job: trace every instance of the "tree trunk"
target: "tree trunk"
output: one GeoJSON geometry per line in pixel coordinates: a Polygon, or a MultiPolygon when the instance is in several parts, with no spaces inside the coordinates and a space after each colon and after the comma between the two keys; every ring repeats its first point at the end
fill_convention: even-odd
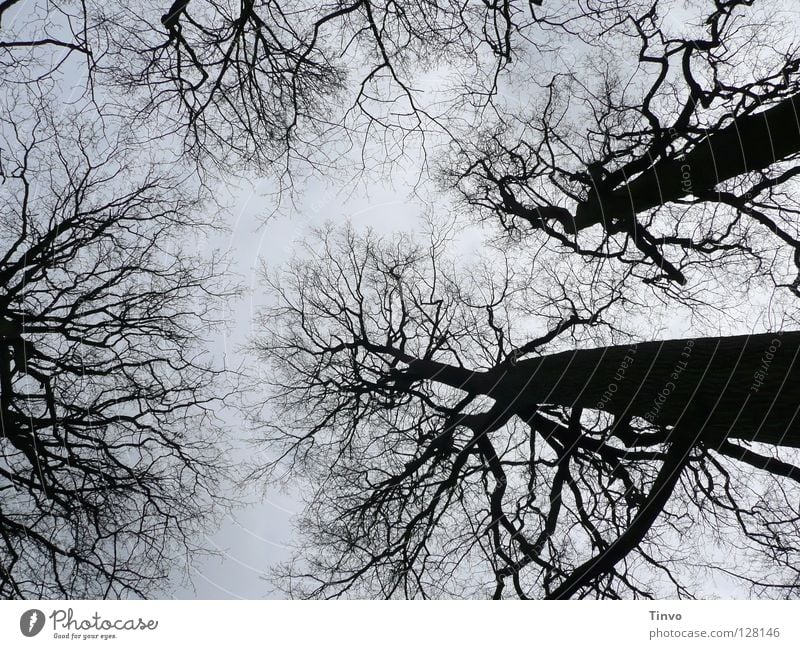
{"type": "Polygon", "coordinates": [[[722,129],[709,135],[681,159],[660,161],[623,186],[607,194],[594,194],[577,208],[575,222],[578,229],[617,219],[624,219],[688,195],[700,196],[712,191],[719,183],[751,171],[761,170],[800,151],[800,95],[794,95],[759,113],[741,117],[722,129]]]}
{"type": "Polygon", "coordinates": [[[600,410],[614,414],[620,422],[632,417],[642,418],[656,425],[674,427],[674,434],[700,435],[700,439],[710,445],[729,439],[749,440],[776,445],[800,447],[800,365],[797,361],[800,350],[800,331],[743,336],[669,340],[568,352],[522,361],[496,381],[490,396],[507,401],[512,408],[521,401],[600,410]]]}

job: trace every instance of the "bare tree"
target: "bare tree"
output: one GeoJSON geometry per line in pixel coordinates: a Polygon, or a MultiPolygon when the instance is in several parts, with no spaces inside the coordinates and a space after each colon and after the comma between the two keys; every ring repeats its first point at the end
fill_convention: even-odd
{"type": "Polygon", "coordinates": [[[425,69],[459,61],[462,70],[471,69],[475,79],[496,76],[510,56],[513,16],[520,10],[505,3],[464,4],[452,1],[374,2],[370,0],[288,3],[277,0],[230,3],[213,0],[176,0],[168,10],[165,2],[153,2],[134,8],[99,9],[107,28],[104,38],[111,56],[100,68],[124,89],[138,88],[135,101],[148,116],[164,115],[185,138],[187,151],[228,167],[231,160],[262,168],[295,168],[298,161],[316,166],[330,166],[345,147],[360,148],[373,137],[381,143],[385,157],[401,157],[407,148],[416,156],[418,145],[443,116],[441,109],[430,112],[430,82],[424,90],[416,85],[425,69]],[[338,143],[330,149],[322,149],[323,144],[338,143]]]}
{"type": "Polygon", "coordinates": [[[191,253],[191,230],[200,226],[197,194],[188,178],[170,174],[119,135],[110,135],[75,115],[65,115],[62,122],[45,104],[28,105],[23,112],[18,102],[2,115],[0,158],[3,197],[0,219],[0,396],[0,596],[52,598],[145,596],[163,587],[165,576],[199,546],[198,534],[214,521],[224,503],[218,487],[226,466],[215,412],[227,391],[200,346],[203,334],[217,323],[216,307],[233,289],[221,276],[225,268],[212,255],[191,253]]]}
{"type": "Polygon", "coordinates": [[[794,35],[797,16],[782,5],[745,0],[698,2],[620,0],[483,3],[464,10],[460,2],[383,3],[370,1],[300,4],[290,12],[278,2],[246,2],[236,7],[195,0],[137,12],[98,9],[98,40],[107,56],[96,68],[130,98],[126,110],[180,136],[198,160],[273,169],[335,169],[345,150],[356,148],[369,170],[411,156],[425,167],[429,153],[437,160],[443,184],[455,192],[466,212],[495,223],[499,231],[535,246],[547,239],[591,263],[624,272],[629,265],[637,277],[684,301],[702,291],[709,274],[797,290],[798,256],[794,192],[800,131],[796,123],[799,55],[794,35]]]}
{"type": "Polygon", "coordinates": [[[86,95],[104,114],[124,115],[141,129],[141,137],[174,134],[202,167],[290,171],[309,167],[332,168],[344,149],[361,150],[366,164],[418,155],[432,136],[450,133],[452,114],[490,105],[502,85],[501,76],[523,49],[533,48],[542,55],[559,49],[558,36],[576,31],[588,38],[600,35],[648,3],[637,0],[605,0],[595,3],[498,2],[469,5],[453,1],[376,2],[372,0],[285,3],[278,0],[249,0],[232,4],[215,0],[150,0],[133,6],[93,1],[80,4],[18,0],[3,4],[1,18],[10,37],[0,45],[12,62],[13,80],[35,83],[62,70],[66,61],[81,62],[86,95]],[[445,81],[444,73],[453,73],[453,83],[445,81]]]}
{"type": "Polygon", "coordinates": [[[328,230],[307,246],[309,253],[269,280],[276,306],[265,312],[255,346],[268,366],[261,379],[271,388],[261,423],[271,461],[256,475],[294,476],[305,484],[308,505],[297,527],[301,535],[296,560],[278,573],[287,592],[296,596],[446,597],[451,596],[546,598],[693,597],[715,594],[714,581],[735,582],[755,596],[790,597],[798,594],[797,560],[799,551],[797,446],[798,333],[603,345],[604,340],[631,339],[621,320],[649,307],[633,302],[624,277],[597,276],[539,252],[529,267],[553,268],[551,278],[499,253],[489,264],[456,268],[441,239],[422,245],[405,236],[387,240],[328,230]]]}
{"type": "Polygon", "coordinates": [[[800,147],[797,23],[797,14],[778,3],[720,1],[677,7],[677,3],[653,2],[639,13],[632,11],[594,43],[583,43],[579,33],[572,38],[577,53],[559,58],[547,72],[531,63],[533,71],[517,73],[531,88],[529,108],[513,102],[494,102],[497,117],[479,137],[458,144],[443,171],[448,183],[456,187],[464,204],[498,223],[503,230],[535,240],[548,237],[593,263],[637,266],[640,277],[678,295],[668,284],[696,286],[724,268],[743,282],[766,277],[774,285],[797,290],[798,260],[795,189],[800,147]]]}
{"type": "MultiPolygon", "coordinates": [[[[359,150],[366,166],[411,154],[425,162],[432,140],[450,145],[439,176],[472,215],[492,221],[508,251],[499,267],[509,272],[476,281],[441,266],[439,242],[428,257],[405,241],[389,249],[349,237],[319,266],[295,268],[303,280],[284,292],[285,306],[271,314],[262,348],[280,377],[273,398],[286,419],[272,440],[317,489],[307,512],[314,547],[309,594],[337,594],[361,587],[368,593],[421,595],[489,584],[498,597],[510,581],[517,596],[654,596],[650,576],[681,596],[692,593],[680,554],[669,545],[698,530],[683,523],[709,521],[723,543],[728,522],[742,533],[735,546],[766,564],[762,572],[721,565],[716,554],[702,559],[709,570],[734,574],[759,593],[794,593],[793,466],[738,443],[792,446],[792,393],[780,377],[793,376],[794,339],[717,339],[636,347],[638,356],[614,344],[643,339],[621,329],[624,310],[657,298],[707,314],[725,308],[727,295],[779,289],[796,295],[798,271],[796,200],[798,54],[790,17],[777,5],[745,0],[703,2],[622,0],[464,3],[447,1],[299,3],[180,0],[129,7],[103,3],[0,3],[0,22],[9,30],[11,13],[30,5],[32,22],[15,22],[1,47],[3,80],[35,95],[64,95],[79,60],[83,77],[75,105],[93,110],[107,133],[126,133],[126,147],[142,152],[161,137],[194,159],[199,171],[332,166],[350,146],[359,150]],[[765,466],[778,488],[755,494],[744,475],[751,465],[765,466]],[[621,400],[608,392],[622,365],[640,397],[621,400]],[[744,418],[722,409],[703,422],[706,401],[737,402],[748,397],[744,418]],[[753,366],[775,370],[751,375],[757,392],[741,391],[753,366]],[[486,580],[462,579],[472,565],[484,565],[486,580]],[[573,346],[575,355],[542,355],[573,346]]],[[[106,270],[83,251],[110,239],[117,256],[153,252],[172,231],[159,219],[97,229],[93,208],[67,227],[82,232],[74,253],[46,247],[63,232],[60,225],[29,253],[48,269],[31,273],[70,316],[93,303],[92,327],[144,308],[135,291],[113,297],[106,270]],[[85,294],[48,283],[63,275],[91,287],[85,294]]],[[[78,341],[58,338],[51,321],[29,331],[7,316],[3,414],[12,430],[44,430],[74,400],[55,397],[61,347],[78,341]],[[39,358],[51,344],[54,352],[29,372],[25,355],[39,358]],[[33,416],[27,395],[42,408],[33,416]]],[[[166,324],[147,325],[138,354],[188,342],[166,324]]],[[[48,164],[32,169],[15,153],[2,172],[23,187],[51,174],[48,164]]],[[[188,359],[173,369],[176,391],[201,383],[183,345],[162,357],[188,359]]],[[[13,222],[5,258],[15,270],[32,227],[13,222]]],[[[128,410],[143,403],[140,386],[102,419],[114,431],[128,410]]],[[[105,380],[127,384],[141,375],[113,356],[97,360],[115,369],[105,380]]],[[[35,449],[24,451],[26,433],[11,432],[14,461],[45,462],[35,449]]],[[[191,399],[144,410],[180,428],[174,413],[198,403],[191,399]]],[[[90,197],[68,171],[69,182],[48,183],[52,196],[90,197]]],[[[9,150],[23,152],[59,141],[49,121],[40,138],[9,150]]],[[[213,273],[170,286],[213,292],[213,273]]],[[[153,187],[148,189],[169,204],[177,179],[153,187]]],[[[137,265],[162,288],[165,274],[144,263],[137,265]]],[[[8,117],[5,139],[18,137],[18,115],[8,117]]],[[[176,300],[157,305],[189,318],[176,300]]],[[[38,483],[44,494],[56,478],[41,473],[38,483]]],[[[27,190],[12,205],[28,210],[27,190]]],[[[92,543],[109,536],[97,523],[92,543]]],[[[73,154],[87,144],[78,129],[73,154]]],[[[60,591],[82,592],[76,580],[60,591]]]]}
{"type": "Polygon", "coordinates": [[[0,172],[4,194],[0,240],[0,419],[0,594],[4,597],[140,597],[160,592],[203,547],[202,534],[228,506],[223,491],[228,468],[219,410],[232,385],[211,362],[204,336],[221,322],[220,304],[236,291],[218,254],[202,248],[203,239],[216,225],[209,191],[181,158],[170,132],[125,109],[108,81],[109,31],[121,28],[105,20],[100,4],[18,0],[0,3],[0,73],[4,87],[0,120],[0,172]]]}
{"type": "Polygon", "coordinates": [[[568,17],[565,2],[530,8],[531,21],[510,21],[514,55],[502,67],[500,92],[488,92],[461,129],[450,129],[452,154],[440,162],[441,177],[469,212],[499,227],[501,250],[494,272],[456,272],[435,241],[428,251],[412,243],[323,233],[318,249],[323,260],[298,262],[269,282],[279,306],[266,312],[257,346],[269,368],[262,380],[272,387],[262,422],[268,447],[279,452],[263,472],[271,476],[296,475],[308,484],[308,506],[298,528],[305,532],[303,549],[283,573],[288,592],[305,596],[378,595],[382,596],[513,595],[520,597],[690,597],[714,592],[712,578],[735,581],[757,596],[797,595],[796,387],[797,323],[797,230],[794,194],[800,127],[797,122],[797,45],[790,27],[797,16],[747,0],[684,5],[680,19],[669,19],[677,3],[598,3],[613,11],[578,10],[568,17]],[[770,296],[771,333],[755,336],[703,337],[651,342],[660,323],[649,311],[655,300],[702,320],[723,312],[738,299],[751,304],[761,290],[770,296]],[[652,326],[636,327],[632,312],[652,326]]]}

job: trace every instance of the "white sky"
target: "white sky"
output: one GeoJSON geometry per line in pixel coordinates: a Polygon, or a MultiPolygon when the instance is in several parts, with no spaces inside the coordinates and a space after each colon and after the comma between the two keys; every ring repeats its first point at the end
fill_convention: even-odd
{"type": "MultiPolygon", "coordinates": [[[[212,243],[230,254],[235,272],[242,277],[248,290],[244,296],[231,305],[231,330],[212,341],[211,349],[215,355],[224,355],[229,366],[236,367],[248,360],[241,350],[253,330],[254,316],[260,299],[257,272],[263,262],[274,267],[287,260],[295,241],[304,238],[309,228],[330,220],[340,223],[349,218],[356,227],[371,227],[382,233],[417,227],[424,210],[422,203],[409,198],[409,188],[419,170],[410,164],[393,174],[394,189],[373,178],[368,192],[359,190],[347,196],[320,178],[308,183],[296,209],[290,210],[264,224],[263,219],[272,209],[272,184],[265,181],[250,186],[230,187],[231,197],[223,201],[229,205],[223,214],[231,232],[212,243]]],[[[264,577],[270,566],[289,557],[286,545],[292,538],[291,518],[300,511],[298,494],[269,491],[264,498],[260,492],[247,496],[253,502],[225,519],[220,529],[198,543],[220,551],[220,556],[198,559],[188,575],[189,584],[165,591],[163,596],[179,598],[262,598],[271,596],[271,587],[264,577]]],[[[242,442],[250,433],[232,411],[226,416],[233,435],[242,442]]],[[[242,443],[239,452],[243,458],[247,452],[242,443]]]]}
{"type": "MultiPolygon", "coordinates": [[[[257,271],[265,261],[272,268],[289,259],[294,242],[304,238],[309,229],[329,221],[341,223],[348,219],[358,228],[370,227],[382,234],[416,228],[423,211],[422,203],[409,198],[409,189],[401,186],[413,178],[413,169],[407,169],[407,178],[401,172],[392,176],[396,189],[379,182],[371,183],[369,193],[360,191],[348,198],[342,195],[342,191],[319,180],[310,183],[304,191],[297,209],[263,224],[263,218],[271,209],[271,184],[265,181],[251,186],[233,190],[226,213],[232,231],[215,245],[229,252],[235,272],[244,278],[247,292],[232,305],[231,332],[219,335],[212,345],[215,354],[224,353],[229,367],[235,367],[248,360],[241,347],[253,331],[254,315],[258,308],[260,291],[257,271]]],[[[260,492],[244,496],[258,503],[241,508],[223,522],[222,528],[207,538],[209,548],[217,550],[221,555],[200,558],[192,568],[188,577],[191,583],[167,591],[166,596],[177,598],[262,598],[270,596],[271,586],[263,577],[270,566],[289,557],[286,544],[292,537],[291,518],[300,511],[298,495],[272,490],[263,499],[260,492]]],[[[227,422],[245,438],[247,434],[233,412],[227,422]]],[[[239,452],[247,452],[243,444],[239,452]]]]}

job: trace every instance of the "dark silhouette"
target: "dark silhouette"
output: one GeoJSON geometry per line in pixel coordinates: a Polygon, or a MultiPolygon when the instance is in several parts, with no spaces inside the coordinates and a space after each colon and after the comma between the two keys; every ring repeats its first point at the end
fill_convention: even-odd
{"type": "Polygon", "coordinates": [[[266,382],[272,386],[263,431],[270,452],[283,451],[261,474],[283,476],[288,469],[308,484],[309,506],[301,522],[298,560],[279,573],[291,594],[309,596],[503,596],[510,589],[517,597],[693,597],[714,593],[707,581],[721,575],[746,586],[754,596],[792,596],[797,593],[800,532],[796,525],[800,469],[797,465],[800,332],[775,332],[747,336],[705,337],[599,346],[589,342],[619,333],[620,317],[629,310],[627,278],[607,282],[589,304],[577,302],[585,287],[562,284],[562,298],[539,294],[535,275],[512,271],[507,257],[494,258],[487,265],[456,270],[440,236],[419,244],[409,238],[360,237],[349,231],[323,231],[308,246],[308,254],[268,281],[278,305],[264,313],[255,349],[267,364],[266,382]],[[515,341],[514,314],[534,314],[565,310],[563,320],[539,337],[515,341]]]}
{"type": "Polygon", "coordinates": [[[419,380],[435,380],[472,393],[490,396],[510,411],[516,411],[515,403],[546,403],[573,408],[596,408],[612,414],[620,427],[618,434],[631,431],[625,423],[636,417],[658,426],[663,433],[648,437],[651,444],[673,441],[684,433],[713,448],[728,438],[800,448],[800,432],[796,431],[800,414],[800,332],[780,332],[754,335],[658,341],[565,352],[520,361],[512,366],[502,364],[488,371],[473,373],[453,367],[425,367],[425,361],[411,360],[404,377],[419,380]]]}
{"type": "Polygon", "coordinates": [[[195,215],[197,201],[184,177],[171,176],[156,164],[148,165],[135,146],[119,138],[110,141],[75,115],[73,132],[58,128],[53,113],[42,104],[27,105],[30,118],[2,116],[2,207],[0,211],[0,435],[0,595],[4,598],[92,598],[146,596],[162,589],[166,575],[200,547],[197,538],[224,508],[224,502],[217,492],[226,467],[213,414],[227,391],[200,348],[202,330],[214,326],[213,306],[231,292],[220,279],[215,260],[196,257],[186,247],[186,233],[203,224],[195,215]]]}
{"type": "Polygon", "coordinates": [[[264,421],[266,441],[286,454],[262,472],[295,470],[312,490],[304,521],[308,544],[299,564],[286,568],[293,594],[450,595],[553,597],[691,596],[702,591],[694,576],[726,575],[759,596],[795,596],[798,586],[797,474],[793,462],[795,315],[782,303],[770,335],[643,343],[627,326],[628,311],[662,301],[705,322],[741,297],[800,295],[799,133],[800,58],[791,21],[768,2],[714,0],[671,22],[659,0],[622,0],[591,6],[564,0],[464,4],[461,0],[287,4],[280,0],[164,4],[48,2],[13,22],[17,1],[0,2],[5,101],[1,174],[12,199],[4,203],[0,324],[0,412],[3,418],[2,595],[23,596],[144,594],[163,575],[171,547],[185,547],[209,503],[218,459],[191,417],[206,418],[208,372],[189,351],[199,328],[189,294],[220,295],[216,272],[169,253],[167,267],[155,260],[192,212],[180,174],[161,175],[191,159],[201,180],[242,167],[278,173],[281,192],[297,173],[351,164],[343,150],[361,150],[363,166],[436,160],[437,178],[457,197],[459,217],[486,221],[503,258],[480,275],[457,275],[408,239],[385,245],[348,235],[275,286],[283,306],[270,313],[259,348],[275,373],[268,376],[278,414],[264,421]],[[75,123],[48,119],[35,107],[42,97],[90,113],[99,130],[90,137],[75,123]],[[132,172],[155,148],[163,158],[147,175],[132,172]],[[73,89],[62,74],[79,64],[85,73],[73,89]],[[112,156],[92,150],[100,132],[112,156]]]}
{"type": "Polygon", "coordinates": [[[175,0],[167,12],[161,16],[161,22],[168,30],[171,33],[179,29],[181,15],[186,9],[190,0],[175,0]]]}

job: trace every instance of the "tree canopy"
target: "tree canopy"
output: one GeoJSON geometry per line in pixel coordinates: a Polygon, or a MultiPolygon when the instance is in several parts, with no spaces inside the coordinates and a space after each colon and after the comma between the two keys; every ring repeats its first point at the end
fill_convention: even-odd
{"type": "MultiPolygon", "coordinates": [[[[81,598],[140,597],[162,592],[168,577],[204,548],[201,536],[228,506],[219,484],[229,469],[218,411],[232,384],[209,359],[204,338],[221,323],[219,307],[237,290],[217,253],[193,251],[190,244],[215,225],[201,186],[182,165],[141,145],[137,132],[119,128],[111,117],[99,121],[83,100],[69,106],[58,67],[83,46],[69,47],[53,38],[26,45],[4,42],[4,73],[22,75],[44,69],[41,79],[6,86],[0,109],[0,175],[3,199],[0,214],[0,596],[7,598],[81,598]],[[28,49],[65,49],[69,56],[45,61],[42,51],[31,57],[14,55],[28,49]]],[[[15,3],[2,3],[4,14],[15,3]]]]}
{"type": "Polygon", "coordinates": [[[273,459],[263,470],[275,478],[287,471],[309,485],[296,559],[279,573],[291,595],[310,596],[600,598],[712,596],[732,584],[755,596],[782,597],[796,594],[798,470],[797,402],[799,333],[791,332],[639,342],[588,348],[605,335],[629,339],[620,320],[650,308],[630,303],[619,284],[561,282],[557,296],[539,291],[540,272],[520,273],[501,252],[489,265],[463,266],[448,255],[444,239],[418,243],[408,237],[386,238],[326,229],[294,263],[268,279],[277,305],[264,313],[255,349],[267,363],[271,397],[261,425],[273,459]],[[564,319],[533,337],[518,325],[550,310],[562,310],[564,319]]]}
{"type": "Polygon", "coordinates": [[[494,235],[483,260],[459,256],[457,238],[434,227],[427,238],[387,238],[326,229],[293,264],[266,279],[276,306],[265,311],[255,348],[269,366],[264,381],[272,386],[262,421],[267,448],[280,450],[263,472],[275,477],[290,472],[309,485],[298,554],[279,574],[291,595],[318,597],[699,597],[731,592],[767,597],[796,596],[797,502],[795,361],[798,353],[795,175],[800,125],[797,119],[797,44],[780,8],[736,1],[707,3],[599,3],[571,18],[551,21],[531,5],[509,22],[512,44],[493,90],[472,106],[481,122],[449,130],[449,152],[438,159],[439,181],[456,196],[456,218],[478,217],[494,235]],[[663,342],[661,332],[668,328],[688,333],[663,342]]]}
{"type": "Polygon", "coordinates": [[[265,311],[252,349],[261,360],[254,424],[271,457],[253,475],[298,480],[311,494],[301,521],[304,549],[283,572],[288,593],[311,596],[684,597],[703,595],[706,576],[737,583],[759,596],[795,596],[798,534],[794,367],[800,276],[797,188],[800,84],[796,13],[788,4],[743,0],[509,0],[467,3],[450,0],[312,2],[189,0],[139,3],[0,1],[0,78],[3,82],[0,170],[5,194],[0,259],[0,402],[4,433],[0,447],[0,592],[9,596],[145,595],[158,582],[176,549],[191,550],[193,534],[215,516],[225,462],[212,414],[227,391],[200,352],[218,305],[235,292],[218,258],[186,252],[188,234],[210,227],[216,189],[243,173],[269,175],[279,198],[293,193],[298,175],[360,176],[363,182],[410,170],[430,197],[428,232],[389,237],[323,228],[306,253],[265,280],[274,305],[265,311]],[[458,229],[477,222],[483,227],[483,251],[468,257],[458,243],[458,229]],[[679,316],[689,323],[663,343],[679,316]]]}

